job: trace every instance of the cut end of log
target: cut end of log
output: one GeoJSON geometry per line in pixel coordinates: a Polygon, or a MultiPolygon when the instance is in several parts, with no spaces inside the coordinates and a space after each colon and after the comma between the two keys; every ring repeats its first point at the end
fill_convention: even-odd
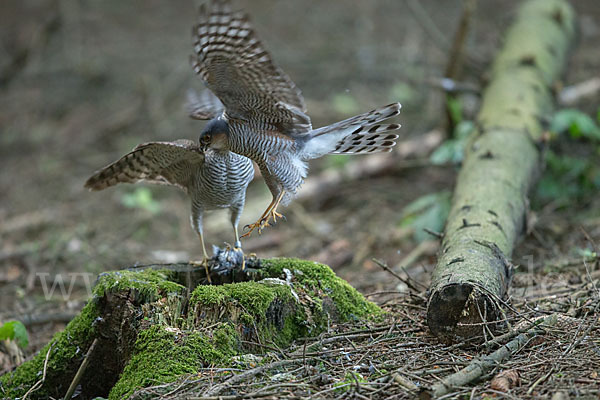
{"type": "Polygon", "coordinates": [[[484,331],[496,331],[494,322],[499,316],[499,309],[495,301],[488,295],[479,290],[474,284],[466,283],[455,283],[440,287],[430,296],[427,313],[427,323],[432,333],[445,342],[459,342],[467,339],[471,341],[481,341],[485,338],[484,331]]]}

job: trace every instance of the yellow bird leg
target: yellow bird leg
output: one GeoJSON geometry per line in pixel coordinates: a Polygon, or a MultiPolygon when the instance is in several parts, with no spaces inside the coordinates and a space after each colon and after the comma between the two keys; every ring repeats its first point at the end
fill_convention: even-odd
{"type": "Polygon", "coordinates": [[[261,234],[262,230],[269,225],[269,220],[272,219],[275,224],[278,217],[283,219],[284,217],[282,214],[277,212],[276,210],[280,203],[286,191],[282,191],[277,198],[273,199],[261,217],[254,223],[250,224],[246,226],[250,230],[241,237],[248,237],[256,229],[258,229],[258,233],[261,234]]]}
{"type": "Polygon", "coordinates": [[[203,235],[201,232],[197,232],[202,246],[203,254],[203,260],[201,261],[191,261],[190,264],[198,266],[204,267],[206,274],[207,280],[209,284],[212,284],[211,277],[210,279],[210,274],[208,262],[209,258],[206,249],[205,244],[203,239],[203,235]]]}

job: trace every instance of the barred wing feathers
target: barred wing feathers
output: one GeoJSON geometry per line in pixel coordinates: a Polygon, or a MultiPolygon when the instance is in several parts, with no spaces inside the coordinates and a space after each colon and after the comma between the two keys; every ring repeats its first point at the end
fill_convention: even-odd
{"type": "Polygon", "coordinates": [[[232,12],[227,0],[212,0],[208,6],[202,4],[198,24],[193,28],[195,54],[192,58],[193,69],[200,76],[206,85],[219,99],[225,107],[226,115],[231,118],[240,119],[256,127],[264,127],[268,130],[273,129],[290,136],[301,136],[311,130],[311,119],[305,114],[306,110],[305,103],[300,91],[289,77],[278,67],[273,62],[270,55],[257,37],[246,14],[242,12],[232,12]]]}
{"type": "Polygon", "coordinates": [[[158,184],[164,184],[177,186],[187,192],[194,172],[197,168],[201,167],[204,161],[204,154],[196,143],[190,140],[181,139],[174,142],[151,142],[138,145],[135,149],[115,162],[94,173],[85,183],[85,187],[93,191],[101,190],[119,183],[133,183],[141,181],[158,184]]]}

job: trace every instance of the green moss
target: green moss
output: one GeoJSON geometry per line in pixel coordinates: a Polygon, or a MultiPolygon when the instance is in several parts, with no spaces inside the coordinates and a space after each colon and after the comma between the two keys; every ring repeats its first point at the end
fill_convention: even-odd
{"type": "Polygon", "coordinates": [[[198,332],[188,333],[155,325],[140,333],[135,344],[134,354],[122,373],[120,378],[109,394],[109,399],[119,399],[126,398],[137,389],[150,386],[174,381],[182,375],[195,373],[201,368],[211,365],[226,365],[235,353],[233,344],[236,339],[235,330],[230,324],[222,324],[213,333],[213,338],[198,332]]]}
{"type": "Polygon", "coordinates": [[[250,330],[258,335],[260,340],[270,340],[282,346],[287,345],[296,338],[320,331],[326,327],[329,317],[328,312],[334,312],[336,320],[345,321],[368,317],[372,318],[381,316],[382,312],[377,306],[367,300],[346,282],[338,277],[328,266],[308,261],[281,258],[277,259],[262,260],[262,276],[266,278],[284,278],[284,269],[290,270],[294,276],[293,287],[301,296],[300,305],[293,296],[289,286],[257,282],[247,282],[217,286],[198,286],[192,294],[190,304],[196,311],[200,319],[210,315],[213,319],[204,320],[205,325],[214,323],[214,319],[223,320],[229,319],[245,330],[250,330]],[[271,311],[277,318],[280,314],[285,320],[278,322],[268,321],[267,315],[271,311]],[[279,312],[273,309],[288,307],[293,304],[294,313],[279,312]],[[307,297],[301,295],[305,290],[311,297],[311,301],[302,301],[307,297]],[[227,312],[214,311],[220,307],[225,307],[227,312]],[[205,312],[207,307],[213,309],[209,312],[205,312]]]}
{"type": "Polygon", "coordinates": [[[111,293],[126,290],[135,290],[140,298],[145,302],[153,301],[163,295],[173,293],[180,294],[185,291],[185,287],[172,281],[174,277],[174,272],[166,270],[158,270],[147,269],[139,271],[123,270],[109,272],[100,274],[96,285],[94,289],[94,294],[98,296],[103,296],[107,293],[111,293]]]}
{"type": "Polygon", "coordinates": [[[86,350],[92,343],[94,331],[94,321],[99,315],[99,308],[96,300],[92,298],[82,310],[67,326],[64,331],[55,334],[51,341],[31,360],[23,364],[13,372],[0,376],[0,397],[5,398],[13,398],[22,397],[41,377],[46,356],[51,347],[48,359],[46,382],[52,382],[51,386],[44,385],[38,390],[32,393],[32,398],[45,398],[62,396],[66,390],[72,376],[64,377],[65,373],[71,374],[80,362],[86,350]],[[58,382],[63,382],[65,386],[57,385],[58,382]]]}
{"type": "Polygon", "coordinates": [[[220,285],[221,286],[208,286],[202,285],[197,287],[192,294],[190,302],[191,305],[217,306],[228,304],[232,299],[247,312],[253,315],[264,315],[270,305],[276,297],[291,298],[291,293],[288,287],[277,285],[266,284],[257,282],[240,282],[240,283],[220,285]]]}
{"type": "MultiPolygon", "coordinates": [[[[52,382],[52,387],[43,387],[34,393],[33,398],[59,397],[63,394],[82,358],[94,337],[94,321],[99,315],[98,297],[120,291],[133,291],[143,305],[148,320],[152,321],[151,327],[139,333],[131,358],[109,395],[111,399],[122,399],[140,388],[173,381],[185,374],[195,373],[202,367],[212,364],[222,366],[229,365],[232,356],[242,351],[242,340],[257,334],[260,342],[272,342],[279,346],[286,346],[296,338],[323,330],[332,316],[341,321],[382,315],[380,309],[368,301],[347,283],[336,276],[329,267],[313,262],[284,258],[263,260],[262,277],[283,278],[285,268],[293,274],[292,287],[266,282],[246,282],[216,286],[201,285],[194,290],[190,299],[188,316],[181,317],[181,302],[175,298],[184,294],[184,287],[174,282],[173,272],[152,270],[136,271],[118,271],[102,274],[94,290],[95,297],[67,327],[53,338],[48,367],[47,382],[52,382]],[[181,330],[184,319],[193,332],[181,330]],[[209,325],[210,329],[201,333],[194,330],[209,325]],[[298,299],[292,293],[292,289],[297,293],[298,299]]],[[[10,398],[22,396],[40,377],[49,344],[35,358],[19,367],[14,373],[0,377],[0,396],[10,398]]]]}
{"type": "MultiPolygon", "coordinates": [[[[311,295],[318,298],[327,297],[334,301],[340,320],[344,321],[368,317],[380,316],[382,312],[375,304],[366,300],[362,295],[346,282],[337,276],[328,266],[314,262],[289,258],[262,259],[263,274],[265,277],[280,278],[284,275],[283,269],[290,270],[299,284],[312,290],[311,295]]],[[[217,306],[225,303],[232,298],[238,301],[251,314],[264,313],[277,294],[290,296],[289,287],[277,285],[268,285],[258,282],[244,282],[217,286],[200,286],[194,290],[191,300],[191,304],[197,304],[217,306]]]]}
{"type": "Polygon", "coordinates": [[[373,303],[367,300],[357,291],[345,281],[335,275],[331,268],[326,265],[315,262],[290,258],[274,258],[261,261],[264,269],[269,277],[280,277],[284,275],[283,269],[288,269],[293,275],[295,280],[303,286],[312,290],[312,296],[323,297],[323,294],[333,300],[338,313],[338,319],[341,321],[356,320],[354,319],[380,317],[383,311],[373,303]]]}
{"type": "MultiPolygon", "coordinates": [[[[227,308],[227,313],[213,311],[208,314],[220,317],[223,316],[237,325],[243,333],[250,336],[254,334],[258,335],[260,341],[268,340],[283,346],[287,345],[296,338],[307,333],[306,318],[302,307],[293,307],[294,313],[289,313],[274,309],[278,307],[284,308],[289,307],[296,302],[288,286],[269,283],[255,282],[242,282],[240,283],[217,286],[199,286],[193,291],[190,303],[201,317],[206,307],[214,308],[223,307],[227,308]],[[273,320],[282,315],[285,320],[278,323],[273,320]]],[[[205,320],[204,324],[211,324],[215,320],[205,320]]]]}
{"type": "Polygon", "coordinates": [[[93,340],[94,336],[94,321],[100,315],[98,299],[106,294],[123,290],[134,290],[141,301],[151,301],[166,295],[175,293],[180,294],[185,290],[183,286],[168,280],[171,276],[169,271],[157,271],[153,270],[133,271],[124,270],[101,274],[94,289],[94,296],[82,310],[80,314],[71,321],[63,331],[55,334],[51,341],[31,360],[23,364],[13,372],[0,376],[0,398],[16,398],[21,396],[40,379],[46,355],[51,346],[48,361],[46,382],[52,382],[52,387],[43,386],[32,394],[32,398],[38,398],[59,397],[63,395],[85,352],[93,340]]]}
{"type": "Polygon", "coordinates": [[[212,338],[215,345],[216,349],[224,354],[229,354],[234,351],[237,353],[237,351],[240,346],[240,338],[237,332],[234,327],[232,323],[222,323],[213,330],[212,338]]]}
{"type": "Polygon", "coordinates": [[[283,329],[277,329],[277,337],[279,337],[278,345],[284,346],[290,343],[294,340],[298,338],[307,336],[309,329],[304,313],[298,313],[294,314],[291,314],[287,316],[284,322],[283,329]]]}

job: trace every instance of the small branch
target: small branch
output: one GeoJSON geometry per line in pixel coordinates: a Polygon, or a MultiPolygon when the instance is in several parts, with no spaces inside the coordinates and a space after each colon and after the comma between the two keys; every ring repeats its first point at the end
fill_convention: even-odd
{"type": "Polygon", "coordinates": [[[559,103],[564,106],[568,106],[576,104],[577,102],[592,98],[600,93],[600,77],[595,77],[565,88],[559,93],[558,99],[559,103]]]}
{"type": "MultiPolygon", "coordinates": [[[[432,387],[429,393],[434,397],[439,397],[449,393],[452,389],[463,386],[480,377],[495,367],[501,362],[524,347],[532,338],[543,332],[537,329],[533,329],[521,334],[489,355],[473,360],[468,366],[453,374],[446,377],[432,387]]],[[[558,317],[555,313],[542,319],[539,325],[552,326],[558,321],[558,317]]]]}
{"type": "Polygon", "coordinates": [[[388,267],[386,263],[377,259],[373,258],[372,261],[374,262],[384,270],[392,275],[397,279],[405,284],[412,290],[418,293],[420,292],[418,288],[409,280],[411,279],[406,279],[402,277],[395,272],[390,268],[388,267]]]}
{"type": "Polygon", "coordinates": [[[301,364],[306,363],[304,358],[297,359],[283,360],[254,368],[230,378],[224,382],[213,386],[204,393],[204,397],[217,396],[236,384],[243,382],[252,378],[269,370],[290,365],[301,364]]]}
{"type": "Polygon", "coordinates": [[[88,366],[90,357],[98,341],[98,338],[95,338],[90,347],[85,355],[83,360],[69,387],[65,395],[64,400],[70,400],[75,390],[79,384],[84,373],[88,366]]]}
{"type": "Polygon", "coordinates": [[[470,26],[472,18],[477,6],[477,0],[463,0],[464,5],[463,10],[459,24],[458,29],[454,38],[450,52],[448,63],[445,70],[445,77],[448,78],[455,79],[459,77],[462,64],[463,56],[465,52],[465,43],[470,26]]]}
{"type": "Polygon", "coordinates": [[[15,319],[18,319],[26,326],[40,325],[48,323],[67,323],[69,322],[78,315],[78,313],[70,312],[63,312],[59,313],[49,314],[25,315],[15,317],[15,319]]]}
{"type": "Polygon", "coordinates": [[[444,235],[443,233],[434,231],[427,228],[423,228],[423,232],[424,231],[434,237],[440,240],[443,239],[444,235]]]}

